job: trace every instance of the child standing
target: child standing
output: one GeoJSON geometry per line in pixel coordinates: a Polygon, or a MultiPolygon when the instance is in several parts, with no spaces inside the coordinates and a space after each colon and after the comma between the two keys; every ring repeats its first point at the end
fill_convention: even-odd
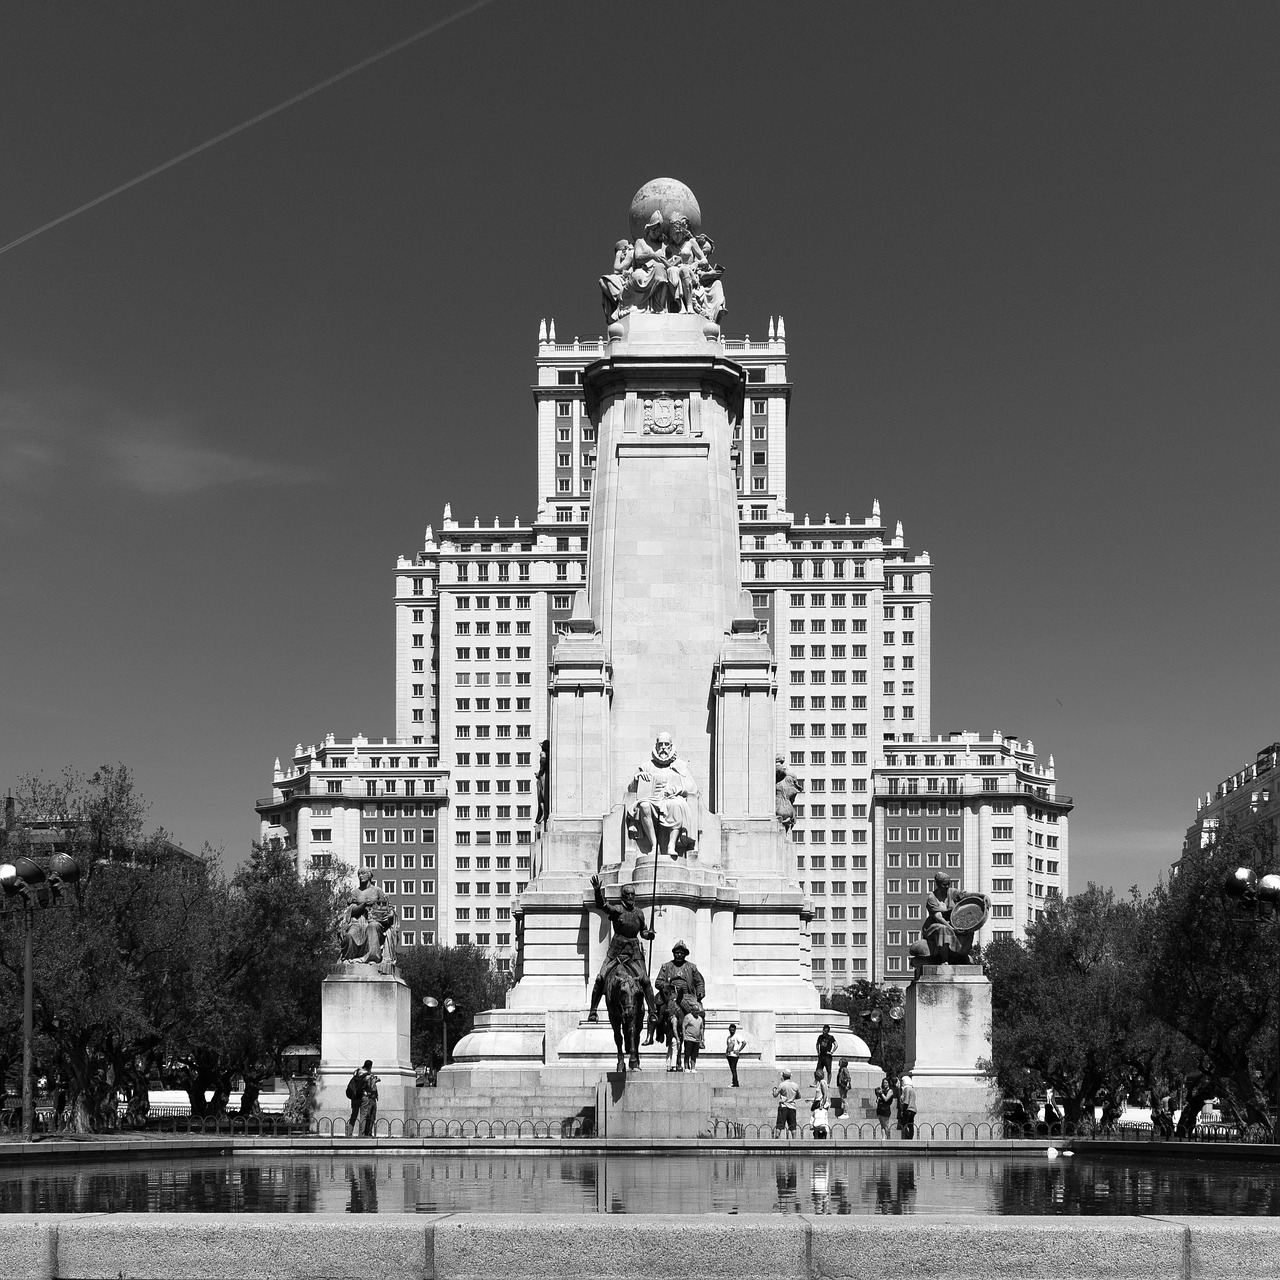
{"type": "Polygon", "coordinates": [[[689,1006],[683,1020],[682,1031],[684,1050],[684,1069],[688,1072],[696,1072],[696,1064],[703,1036],[704,1022],[702,1007],[695,1003],[689,1006]]]}

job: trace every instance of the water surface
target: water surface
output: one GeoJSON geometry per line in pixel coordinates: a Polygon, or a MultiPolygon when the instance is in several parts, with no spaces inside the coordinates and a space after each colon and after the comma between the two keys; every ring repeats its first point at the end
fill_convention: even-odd
{"type": "Polygon", "coordinates": [[[1048,1161],[1044,1154],[784,1154],[561,1155],[543,1152],[426,1153],[347,1156],[328,1154],[157,1157],[30,1169],[0,1169],[0,1212],[273,1212],[434,1213],[447,1212],[611,1213],[1020,1214],[1280,1214],[1280,1165],[1213,1159],[1091,1155],[1048,1161]]]}

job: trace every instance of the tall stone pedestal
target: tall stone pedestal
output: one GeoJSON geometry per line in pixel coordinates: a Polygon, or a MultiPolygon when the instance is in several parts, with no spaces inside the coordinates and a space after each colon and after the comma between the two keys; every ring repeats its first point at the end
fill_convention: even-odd
{"type": "Polygon", "coordinates": [[[318,1076],[318,1116],[348,1118],[351,1106],[344,1093],[353,1072],[367,1059],[373,1060],[375,1074],[379,1077],[378,1119],[402,1119],[414,1113],[415,1076],[410,1058],[410,1021],[411,997],[407,983],[397,973],[379,974],[372,965],[346,966],[327,977],[322,985],[321,1059],[318,1076]]]}
{"type": "Polygon", "coordinates": [[[640,1074],[609,1072],[598,1086],[596,1107],[597,1131],[602,1137],[642,1139],[663,1138],[696,1138],[710,1132],[713,1097],[713,1076],[709,1073],[640,1074]]]}
{"type": "Polygon", "coordinates": [[[906,991],[906,1067],[917,1092],[917,1121],[921,1124],[979,1124],[991,1122],[998,1115],[998,1094],[981,1064],[992,1055],[992,1018],[991,987],[980,965],[923,965],[906,991]]]}

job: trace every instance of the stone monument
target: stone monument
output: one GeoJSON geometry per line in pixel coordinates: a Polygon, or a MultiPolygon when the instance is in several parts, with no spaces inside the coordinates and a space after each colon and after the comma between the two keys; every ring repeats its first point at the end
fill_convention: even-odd
{"type": "MultiPolygon", "coordinates": [[[[599,281],[609,326],[607,353],[582,373],[586,408],[599,439],[585,589],[550,654],[549,810],[532,853],[532,879],[517,903],[520,977],[504,1008],[481,1013],[441,1078],[442,1087],[465,1087],[504,1067],[533,1071],[581,1071],[583,1084],[616,1067],[617,1053],[609,1027],[587,1019],[588,997],[610,942],[610,917],[596,908],[593,875],[611,904],[625,888],[651,917],[650,970],[684,938],[705,978],[706,1044],[719,1048],[731,1021],[743,1029],[750,1047],[742,1065],[790,1066],[807,1079],[824,1016],[809,970],[809,905],[796,880],[794,855],[778,813],[774,655],[741,582],[737,494],[731,453],[744,410],[745,372],[725,351],[718,324],[725,309],[722,268],[712,263],[697,200],[679,181],[659,179],[642,187],[631,202],[629,239],[615,246],[613,270],[599,281]]],[[[866,1045],[843,1031],[837,1051],[870,1078],[866,1045]]],[[[656,1045],[641,1055],[642,1067],[664,1074],[656,1045]]]]}
{"type": "Polygon", "coordinates": [[[906,992],[905,1069],[911,1077],[917,1094],[918,1124],[988,1124],[997,1117],[998,1095],[983,1066],[992,1056],[992,1003],[990,983],[972,957],[974,934],[987,920],[991,906],[985,895],[961,892],[953,888],[949,877],[939,871],[925,903],[926,916],[921,939],[910,948],[915,975],[906,992]]]}
{"type": "Polygon", "coordinates": [[[345,1096],[346,1085],[358,1065],[371,1058],[379,1080],[378,1119],[403,1119],[414,1113],[416,1080],[410,1056],[410,1020],[411,998],[408,985],[398,974],[395,961],[399,922],[394,908],[373,881],[371,872],[362,869],[337,926],[341,960],[322,985],[321,1057],[317,1077],[315,1112],[331,1117],[348,1116],[351,1108],[345,1096]]]}

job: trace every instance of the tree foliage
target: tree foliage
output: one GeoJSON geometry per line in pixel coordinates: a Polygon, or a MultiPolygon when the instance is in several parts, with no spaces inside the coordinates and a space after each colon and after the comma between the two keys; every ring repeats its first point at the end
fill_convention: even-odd
{"type": "Polygon", "coordinates": [[[1156,1019],[1146,1004],[1142,968],[1153,925],[1153,909],[1141,899],[1118,900],[1112,891],[1091,883],[1081,895],[1048,902],[1043,919],[1030,927],[1026,944],[1008,939],[988,945],[983,954],[993,989],[993,1073],[1006,1097],[1028,1099],[1046,1086],[1052,1087],[1070,1124],[1091,1118],[1095,1099],[1133,1088],[1150,1089],[1185,1070],[1194,1059],[1189,1046],[1156,1019]]]}
{"type": "Polygon", "coordinates": [[[821,997],[823,1006],[841,1012],[848,1017],[850,1028],[864,1040],[870,1052],[870,1062],[878,1067],[893,1081],[901,1077],[905,1061],[905,1023],[902,1017],[901,989],[895,985],[882,986],[861,978],[838,992],[821,997]]]}
{"type": "MultiPolygon", "coordinates": [[[[80,1132],[116,1128],[118,1093],[132,1118],[145,1114],[150,1083],[187,1088],[194,1114],[222,1114],[237,1076],[245,1080],[244,1108],[251,1107],[263,1076],[282,1070],[282,1049],[293,1041],[319,1041],[320,984],[336,956],[336,884],[327,877],[299,879],[290,853],[258,848],[230,881],[222,874],[216,852],[207,848],[201,858],[177,857],[163,832],[142,836],[146,808],[126,769],[118,765],[83,779],[67,772],[58,780],[23,779],[18,796],[23,817],[56,820],[62,841],[82,867],[83,892],[53,908],[32,911],[37,1074],[47,1075],[64,1090],[72,1128],[80,1132]]],[[[21,1034],[22,912],[10,911],[0,938],[0,981],[4,988],[0,1057],[14,1053],[21,1034]]],[[[30,831],[16,827],[6,856],[39,851],[30,831]]]]}
{"type": "MultiPolygon", "coordinates": [[[[1207,848],[1186,850],[1174,873],[1156,887],[1151,897],[1152,930],[1141,978],[1153,1013],[1197,1047],[1203,1058],[1187,1105],[1197,1110],[1204,1099],[1216,1096],[1247,1123],[1268,1125],[1263,1077],[1277,1071],[1276,1020],[1280,1013],[1280,919],[1251,912],[1223,894],[1223,886],[1238,866],[1249,867],[1260,876],[1275,869],[1275,828],[1269,823],[1245,833],[1229,824],[1207,848]]],[[[1280,1087],[1272,1098],[1280,1104],[1280,1087]]]]}
{"type": "Polygon", "coordinates": [[[476,1013],[504,1005],[506,993],[512,985],[511,974],[498,971],[482,949],[471,946],[446,947],[433,946],[401,950],[397,960],[401,974],[409,984],[412,994],[411,1051],[414,1062],[444,1065],[440,1009],[423,1006],[423,997],[431,996],[442,1002],[447,995],[454,1000],[458,1011],[447,1015],[448,1040],[451,1048],[473,1028],[476,1013]]]}

